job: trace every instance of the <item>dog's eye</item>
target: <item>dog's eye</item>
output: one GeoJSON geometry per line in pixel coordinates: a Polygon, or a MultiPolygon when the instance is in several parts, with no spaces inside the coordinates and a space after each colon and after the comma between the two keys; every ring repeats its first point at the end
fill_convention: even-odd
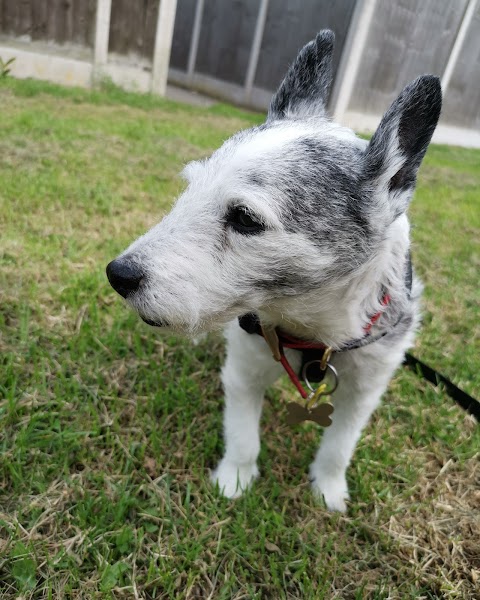
{"type": "Polygon", "coordinates": [[[226,219],[227,225],[239,233],[250,235],[259,233],[265,230],[265,227],[263,223],[250,213],[243,207],[234,207],[228,212],[226,219]]]}

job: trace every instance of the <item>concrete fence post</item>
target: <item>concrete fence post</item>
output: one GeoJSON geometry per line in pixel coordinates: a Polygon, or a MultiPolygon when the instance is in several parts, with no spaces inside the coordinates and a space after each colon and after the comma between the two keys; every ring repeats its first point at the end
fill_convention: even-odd
{"type": "Polygon", "coordinates": [[[360,65],[362,56],[367,40],[376,4],[376,0],[358,0],[350,23],[344,48],[337,73],[330,103],[333,111],[335,121],[341,122],[347,110],[360,65]]]}
{"type": "Polygon", "coordinates": [[[164,96],[166,92],[169,65],[176,11],[177,0],[161,0],[159,7],[152,69],[151,92],[159,95],[164,96]]]}
{"type": "Polygon", "coordinates": [[[111,0],[97,0],[96,25],[95,33],[94,52],[93,67],[92,74],[94,83],[102,76],[102,72],[108,61],[108,53],[111,9],[111,0]]]}
{"type": "Polygon", "coordinates": [[[257,17],[256,25],[249,60],[244,86],[245,88],[245,102],[250,101],[255,77],[258,63],[259,55],[261,47],[267,14],[269,0],[261,0],[257,17]]]}
{"type": "Polygon", "coordinates": [[[198,49],[201,26],[204,6],[204,0],[197,0],[195,11],[194,21],[188,59],[187,72],[187,79],[190,85],[193,79],[198,49]]]}
{"type": "Polygon", "coordinates": [[[444,72],[441,81],[443,96],[445,94],[448,87],[463,44],[467,33],[473,19],[477,3],[477,0],[469,0],[459,29],[456,37],[444,72]]]}

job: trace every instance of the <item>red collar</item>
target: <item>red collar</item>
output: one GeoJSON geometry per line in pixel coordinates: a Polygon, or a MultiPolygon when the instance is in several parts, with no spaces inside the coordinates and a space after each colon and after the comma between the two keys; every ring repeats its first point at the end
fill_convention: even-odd
{"type": "MultiPolygon", "coordinates": [[[[257,315],[250,313],[239,318],[240,327],[248,333],[261,335],[265,338],[271,349],[275,359],[282,364],[292,382],[297,388],[303,398],[307,398],[309,395],[302,385],[298,376],[292,368],[284,354],[284,347],[302,351],[304,356],[310,351],[318,350],[320,354],[316,356],[313,362],[320,363],[321,368],[326,373],[325,356],[328,362],[333,350],[322,343],[310,342],[296,338],[274,328],[267,330],[263,328],[257,315]],[[268,331],[267,338],[264,334],[268,331]]],[[[375,342],[389,334],[403,319],[404,314],[400,314],[396,322],[388,329],[376,335],[371,334],[372,327],[379,320],[385,309],[392,302],[389,294],[385,293],[381,302],[381,309],[371,317],[369,321],[364,327],[364,337],[348,342],[334,352],[342,352],[357,349],[375,342]]],[[[410,298],[413,280],[413,272],[410,251],[406,253],[405,282],[408,298],[410,298]]]]}
{"type": "Polygon", "coordinates": [[[245,315],[239,319],[240,326],[248,333],[256,333],[263,336],[269,346],[276,361],[280,362],[288,375],[290,379],[304,399],[308,398],[309,394],[303,386],[298,375],[294,371],[284,353],[285,348],[303,351],[310,350],[316,350],[323,351],[319,357],[318,361],[323,363],[322,371],[325,371],[325,366],[333,352],[341,352],[362,347],[375,341],[386,335],[390,331],[386,331],[376,336],[372,336],[371,333],[372,326],[376,323],[383,313],[386,306],[390,303],[391,299],[390,294],[385,294],[381,302],[382,308],[370,318],[369,322],[363,327],[365,335],[361,338],[348,342],[339,349],[335,350],[325,344],[303,340],[287,334],[276,328],[269,328],[262,326],[257,316],[252,314],[245,315]]]}
{"type": "MultiPolygon", "coordinates": [[[[296,338],[277,329],[277,335],[282,347],[299,350],[315,349],[324,350],[328,348],[327,344],[308,341],[296,338]]],[[[390,303],[391,299],[390,294],[385,294],[381,302],[381,309],[371,317],[369,321],[363,328],[365,335],[364,337],[358,339],[347,343],[344,349],[355,349],[355,347],[361,347],[365,343],[359,344],[364,341],[366,338],[365,336],[369,336],[373,325],[376,323],[383,313],[386,306],[390,303]],[[355,346],[358,342],[359,346],[355,346]]],[[[343,346],[342,348],[337,351],[343,351],[343,346]]]]}

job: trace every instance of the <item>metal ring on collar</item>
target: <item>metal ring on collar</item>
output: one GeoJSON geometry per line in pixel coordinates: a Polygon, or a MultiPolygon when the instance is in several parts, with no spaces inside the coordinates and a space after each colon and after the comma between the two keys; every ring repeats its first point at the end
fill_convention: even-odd
{"type": "MultiPolygon", "coordinates": [[[[303,367],[302,372],[302,379],[304,380],[307,387],[312,393],[316,390],[312,385],[308,379],[307,374],[308,369],[311,364],[317,363],[321,364],[321,360],[315,360],[307,362],[303,367]]],[[[338,375],[337,371],[334,366],[327,362],[326,366],[326,370],[328,373],[329,369],[333,375],[334,383],[333,388],[325,392],[325,395],[329,395],[333,393],[337,389],[338,385],[338,375]]]]}

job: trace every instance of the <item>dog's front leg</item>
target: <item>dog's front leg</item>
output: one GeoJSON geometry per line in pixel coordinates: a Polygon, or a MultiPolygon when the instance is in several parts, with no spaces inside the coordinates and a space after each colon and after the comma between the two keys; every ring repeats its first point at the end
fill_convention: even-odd
{"type": "Polygon", "coordinates": [[[227,348],[227,357],[222,372],[222,378],[225,394],[224,428],[225,450],[224,456],[212,475],[212,479],[224,495],[231,498],[239,497],[258,475],[257,460],[260,448],[259,423],[265,389],[275,381],[282,372],[281,366],[274,361],[266,343],[260,336],[246,334],[235,321],[228,325],[226,330],[227,348]]]}
{"type": "Polygon", "coordinates": [[[333,396],[334,412],[332,416],[332,425],[325,430],[320,447],[310,469],[313,492],[320,497],[323,496],[328,509],[342,512],[346,512],[346,502],[349,498],[346,476],[346,471],[361,433],[378,404],[395,370],[402,362],[403,352],[398,350],[385,357],[369,356],[365,350],[352,350],[357,353],[353,361],[348,357],[341,357],[336,365],[340,375],[338,388],[333,396]]]}

